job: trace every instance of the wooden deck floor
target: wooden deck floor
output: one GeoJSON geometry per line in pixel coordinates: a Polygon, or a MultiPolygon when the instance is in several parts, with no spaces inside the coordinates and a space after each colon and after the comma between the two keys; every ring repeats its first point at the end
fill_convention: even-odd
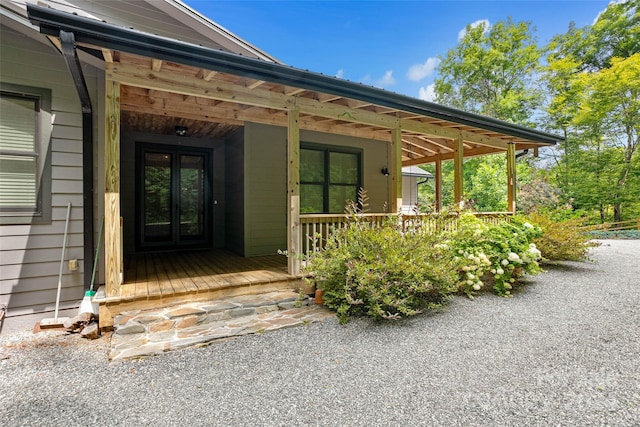
{"type": "Polygon", "coordinates": [[[152,298],[165,298],[179,295],[205,293],[228,288],[293,281],[300,279],[287,274],[287,259],[281,255],[276,255],[245,258],[223,250],[201,251],[167,253],[153,253],[129,255],[125,257],[124,285],[120,287],[119,299],[124,300],[152,298]]]}

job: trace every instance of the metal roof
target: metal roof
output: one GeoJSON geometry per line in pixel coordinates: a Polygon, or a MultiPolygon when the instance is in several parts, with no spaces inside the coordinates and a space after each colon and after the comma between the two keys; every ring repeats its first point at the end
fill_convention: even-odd
{"type": "Polygon", "coordinates": [[[106,23],[30,4],[28,8],[28,15],[31,22],[40,27],[40,33],[58,37],[60,30],[74,32],[77,43],[83,43],[207,69],[329,94],[366,102],[419,115],[440,119],[493,131],[543,144],[554,144],[559,141],[564,141],[563,137],[476,114],[470,113],[377,88],[284,65],[217,50],[106,23]]]}
{"type": "Polygon", "coordinates": [[[412,177],[425,178],[434,178],[434,175],[427,171],[417,166],[410,166],[406,167],[402,167],[402,176],[412,177]]]}

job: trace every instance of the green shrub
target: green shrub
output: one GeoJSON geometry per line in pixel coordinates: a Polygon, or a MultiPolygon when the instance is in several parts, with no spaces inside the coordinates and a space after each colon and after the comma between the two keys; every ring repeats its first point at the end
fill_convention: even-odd
{"type": "Polygon", "coordinates": [[[336,229],[328,240],[324,251],[313,254],[308,261],[307,267],[318,287],[323,288],[325,305],[336,312],[340,322],[345,324],[351,315],[367,315],[377,320],[399,318],[417,314],[428,308],[437,306],[455,291],[457,279],[456,265],[451,250],[445,245],[439,244],[438,234],[419,226],[413,227],[407,233],[401,230],[399,218],[391,217],[381,225],[374,227],[367,218],[360,215],[361,211],[354,208],[344,228],[336,229]]]}
{"type": "Polygon", "coordinates": [[[534,242],[540,250],[544,259],[553,261],[562,260],[566,260],[577,261],[586,259],[589,248],[599,245],[595,242],[591,241],[591,237],[581,229],[586,221],[584,218],[563,215],[562,210],[558,211],[540,212],[534,212],[528,215],[529,219],[539,225],[543,231],[543,235],[535,239],[534,242]]]}
{"type": "Polygon", "coordinates": [[[451,236],[452,248],[455,252],[459,263],[460,281],[460,289],[470,297],[483,286],[485,281],[492,281],[494,291],[500,296],[509,296],[513,285],[519,277],[525,274],[536,274],[541,271],[538,262],[541,255],[533,240],[542,233],[539,227],[526,221],[521,215],[508,218],[495,224],[486,224],[470,213],[463,213],[460,218],[458,228],[451,236]]]}

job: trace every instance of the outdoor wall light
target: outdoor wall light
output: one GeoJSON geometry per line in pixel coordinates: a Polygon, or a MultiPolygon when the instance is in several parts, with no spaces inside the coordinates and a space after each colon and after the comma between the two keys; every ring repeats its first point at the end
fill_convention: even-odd
{"type": "Polygon", "coordinates": [[[383,167],[385,168],[382,168],[381,173],[386,176],[389,176],[390,174],[389,169],[387,167],[383,167]]]}
{"type": "Polygon", "coordinates": [[[186,136],[186,135],[188,128],[184,126],[175,126],[175,130],[176,136],[181,136],[179,137],[186,136]]]}

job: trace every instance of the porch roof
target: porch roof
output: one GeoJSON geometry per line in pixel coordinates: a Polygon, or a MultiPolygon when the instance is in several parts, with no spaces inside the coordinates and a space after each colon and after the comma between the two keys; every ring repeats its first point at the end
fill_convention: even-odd
{"type": "Polygon", "coordinates": [[[249,121],[283,126],[287,125],[287,110],[298,109],[300,113],[300,128],[330,133],[348,135],[391,142],[393,129],[401,128],[402,134],[402,164],[408,166],[453,158],[456,139],[463,139],[465,157],[506,151],[509,143],[514,143],[518,150],[554,144],[564,139],[559,136],[356,83],[275,63],[221,51],[106,23],[47,8],[28,5],[29,20],[54,41],[61,30],[73,32],[78,46],[103,59],[108,78],[123,84],[122,100],[123,128],[140,126],[171,134],[174,126],[180,124],[207,135],[224,134],[249,121]],[[167,121],[167,117],[180,119],[180,123],[167,121]]]}

